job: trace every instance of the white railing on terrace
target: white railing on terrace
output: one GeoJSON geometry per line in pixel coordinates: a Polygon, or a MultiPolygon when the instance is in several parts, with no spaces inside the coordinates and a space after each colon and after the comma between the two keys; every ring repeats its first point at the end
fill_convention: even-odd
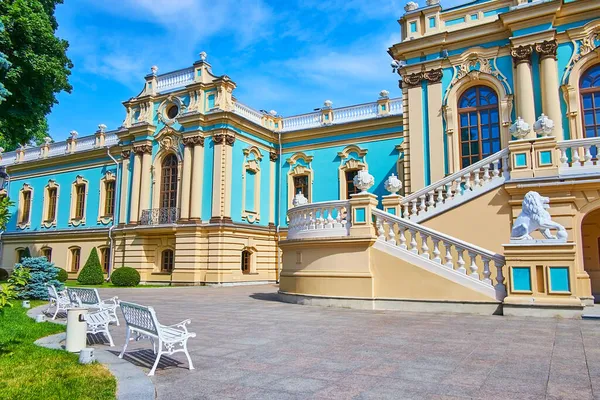
{"type": "Polygon", "coordinates": [[[239,115],[259,125],[262,125],[262,121],[263,113],[259,112],[244,104],[236,101],[234,104],[234,112],[239,115]]]}
{"type": "Polygon", "coordinates": [[[289,221],[287,239],[330,237],[348,236],[349,232],[350,224],[348,217],[350,209],[350,203],[346,200],[337,201],[320,202],[303,205],[292,208],[287,213],[289,221]]]}
{"type": "Polygon", "coordinates": [[[320,112],[315,112],[306,114],[283,118],[282,125],[283,123],[282,131],[292,131],[297,130],[314,128],[318,127],[322,125],[321,119],[322,117],[320,112]]]}
{"type": "Polygon", "coordinates": [[[377,103],[370,103],[338,109],[334,110],[333,117],[333,123],[342,123],[367,119],[377,118],[378,112],[378,107],[377,103]]]}
{"type": "Polygon", "coordinates": [[[560,151],[560,157],[559,174],[563,175],[588,174],[593,173],[597,174],[600,173],[600,161],[598,155],[600,144],[600,137],[592,137],[594,138],[575,139],[558,142],[557,146],[560,151]]]}
{"type": "Polygon", "coordinates": [[[194,82],[194,68],[188,68],[157,76],[157,84],[156,90],[159,92],[179,87],[182,87],[186,85],[194,82]]]}
{"type": "Polygon", "coordinates": [[[394,115],[402,113],[402,99],[399,98],[397,99],[390,100],[389,107],[389,112],[394,115]]]}
{"type": "Polygon", "coordinates": [[[495,289],[499,301],[506,295],[502,267],[506,264],[503,256],[498,254],[444,234],[413,222],[374,208],[373,213],[378,237],[378,241],[387,243],[431,261],[449,269],[456,271],[495,289]],[[491,276],[492,262],[496,269],[496,284],[494,285],[491,276]],[[468,266],[466,260],[465,252],[468,256],[468,266]]]}
{"type": "Polygon", "coordinates": [[[118,144],[119,140],[118,136],[115,134],[106,134],[105,137],[105,146],[110,146],[118,144]]]}
{"type": "MultiPolygon", "coordinates": [[[[67,150],[67,147],[66,142],[57,142],[59,143],[54,143],[50,144],[48,152],[48,157],[51,157],[58,156],[66,154],[67,150]]],[[[39,152],[39,147],[38,150],[39,152]]]]}
{"type": "Polygon", "coordinates": [[[478,195],[501,185],[509,178],[509,149],[505,149],[473,164],[432,184],[405,197],[401,201],[403,217],[415,221],[420,221],[434,214],[445,210],[473,198],[478,195]]]}
{"type": "Polygon", "coordinates": [[[76,141],[76,145],[75,149],[81,151],[92,149],[95,147],[96,139],[94,135],[89,135],[91,136],[86,136],[81,138],[76,141]]]}

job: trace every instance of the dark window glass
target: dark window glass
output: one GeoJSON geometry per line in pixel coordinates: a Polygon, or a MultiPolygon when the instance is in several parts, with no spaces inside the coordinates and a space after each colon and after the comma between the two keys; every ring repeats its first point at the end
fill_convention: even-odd
{"type": "Polygon", "coordinates": [[[162,252],[161,257],[161,271],[170,273],[173,271],[174,261],[174,254],[173,250],[167,249],[162,252]]]}
{"type": "Polygon", "coordinates": [[[31,204],[31,191],[24,191],[23,193],[22,191],[23,205],[21,223],[28,223],[30,218],[31,204]]]}
{"type": "MultiPolygon", "coordinates": [[[[582,108],[582,115],[584,131],[586,137],[596,137],[600,136],[600,64],[599,64],[587,70],[582,77],[580,81],[580,89],[582,108]]],[[[596,152],[596,151],[595,147],[592,150],[594,157],[596,152]]]]}
{"type": "Polygon", "coordinates": [[[160,208],[172,208],[176,207],[177,201],[177,187],[178,161],[176,155],[170,154],[162,161],[162,169],[160,193],[160,208]]]}
{"type": "Polygon", "coordinates": [[[53,261],[52,260],[52,249],[50,248],[46,248],[42,249],[42,256],[44,256],[47,260],[49,262],[53,261]]]}
{"type": "Polygon", "coordinates": [[[55,188],[49,188],[48,191],[48,201],[47,220],[50,221],[54,221],[56,217],[57,197],[57,189],[55,188]]]}
{"type": "Polygon", "coordinates": [[[482,159],[491,155],[500,149],[501,145],[500,140],[500,129],[498,117],[498,98],[496,93],[491,89],[485,86],[475,86],[464,92],[458,101],[459,125],[460,132],[461,168],[464,168],[482,159]]]}
{"type": "Polygon", "coordinates": [[[76,194],[75,215],[75,219],[81,219],[84,217],[85,201],[85,195],[86,187],[85,183],[80,185],[76,185],[76,194]]]}
{"type": "Polygon", "coordinates": [[[167,111],[167,116],[170,120],[171,119],[175,118],[178,114],[179,110],[177,106],[175,105],[173,105],[169,107],[167,111]]]}
{"type": "Polygon", "coordinates": [[[104,212],[104,216],[113,216],[114,212],[115,190],[115,181],[106,181],[105,184],[105,199],[104,212]]]}
{"type": "Polygon", "coordinates": [[[243,250],[245,251],[242,251],[241,260],[241,269],[242,273],[247,274],[250,272],[251,253],[247,250],[243,250]]]}
{"type": "Polygon", "coordinates": [[[294,194],[302,193],[307,200],[309,197],[309,193],[308,176],[306,175],[302,175],[300,176],[296,176],[293,178],[294,186],[294,194]]]}
{"type": "Polygon", "coordinates": [[[104,273],[108,273],[109,266],[111,254],[110,253],[110,247],[105,247],[101,249],[102,264],[104,273]]]}
{"type": "Polygon", "coordinates": [[[81,250],[78,248],[73,248],[75,249],[71,249],[71,272],[78,272],[80,267],[80,258],[81,250]]]}
{"type": "Polygon", "coordinates": [[[358,174],[358,170],[351,170],[353,171],[348,171],[345,173],[346,179],[346,199],[350,199],[352,194],[358,193],[359,191],[354,185],[353,178],[358,174]]]}

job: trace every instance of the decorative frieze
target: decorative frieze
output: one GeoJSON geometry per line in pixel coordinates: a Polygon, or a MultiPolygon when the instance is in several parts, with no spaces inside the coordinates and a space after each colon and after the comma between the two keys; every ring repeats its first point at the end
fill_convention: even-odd
{"type": "Polygon", "coordinates": [[[540,61],[546,58],[550,58],[557,59],[557,49],[558,45],[556,40],[548,40],[541,43],[536,43],[535,48],[536,52],[540,55],[540,61]]]}
{"type": "Polygon", "coordinates": [[[531,56],[533,52],[533,45],[523,45],[516,47],[511,48],[511,55],[513,59],[515,66],[521,63],[526,63],[531,64],[531,56]]]}
{"type": "Polygon", "coordinates": [[[231,134],[225,133],[218,133],[213,135],[213,142],[218,145],[225,144],[231,146],[233,146],[235,142],[235,136],[231,134]]]}
{"type": "Polygon", "coordinates": [[[275,162],[277,161],[279,157],[277,153],[272,151],[272,152],[269,153],[269,157],[271,162],[275,162]]]}
{"type": "Polygon", "coordinates": [[[136,154],[140,154],[142,155],[148,153],[146,154],[151,154],[152,152],[152,145],[148,144],[140,144],[142,145],[137,145],[133,147],[133,152],[136,154]]]}
{"type": "Polygon", "coordinates": [[[424,71],[410,74],[403,75],[401,85],[404,84],[408,85],[408,87],[412,87],[419,86],[424,79],[430,83],[435,83],[440,82],[443,75],[443,72],[441,68],[437,69],[432,69],[428,71],[424,71]]]}
{"type": "Polygon", "coordinates": [[[131,150],[123,150],[121,153],[122,158],[124,159],[128,159],[130,158],[131,150]]]}
{"type": "Polygon", "coordinates": [[[435,83],[440,82],[443,76],[443,72],[441,68],[437,68],[439,69],[432,69],[428,71],[424,71],[423,74],[423,78],[429,82],[430,83],[435,83]]]}
{"type": "Polygon", "coordinates": [[[204,146],[204,144],[205,138],[199,135],[195,136],[189,137],[184,137],[182,140],[184,146],[188,146],[192,147],[198,144],[202,146],[204,146]]]}

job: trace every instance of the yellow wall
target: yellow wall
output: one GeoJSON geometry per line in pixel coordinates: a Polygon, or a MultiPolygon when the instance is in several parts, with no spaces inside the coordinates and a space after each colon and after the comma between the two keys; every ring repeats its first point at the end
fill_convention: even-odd
{"type": "Polygon", "coordinates": [[[592,293],[596,295],[600,295],[600,248],[599,244],[600,238],[600,210],[596,210],[585,216],[582,224],[583,254],[584,269],[590,276],[592,289],[592,293]]]}

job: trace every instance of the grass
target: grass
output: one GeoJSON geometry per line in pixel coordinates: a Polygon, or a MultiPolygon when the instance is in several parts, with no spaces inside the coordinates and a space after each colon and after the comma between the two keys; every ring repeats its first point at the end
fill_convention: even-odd
{"type": "Polygon", "coordinates": [[[169,285],[149,285],[143,284],[133,287],[123,287],[112,284],[112,282],[106,282],[101,285],[84,285],[80,284],[77,280],[68,280],[63,284],[67,287],[75,287],[98,288],[160,288],[169,287],[169,285]]]}
{"type": "MultiPolygon", "coordinates": [[[[21,399],[33,400],[66,399],[115,399],[116,389],[116,380],[102,364],[78,365],[78,355],[59,350],[53,350],[36,346],[33,342],[39,338],[65,331],[64,326],[48,322],[37,323],[26,315],[26,310],[15,301],[14,306],[6,309],[0,316],[0,399],[12,400],[21,399]]],[[[32,301],[32,308],[46,302],[32,301]]]]}

